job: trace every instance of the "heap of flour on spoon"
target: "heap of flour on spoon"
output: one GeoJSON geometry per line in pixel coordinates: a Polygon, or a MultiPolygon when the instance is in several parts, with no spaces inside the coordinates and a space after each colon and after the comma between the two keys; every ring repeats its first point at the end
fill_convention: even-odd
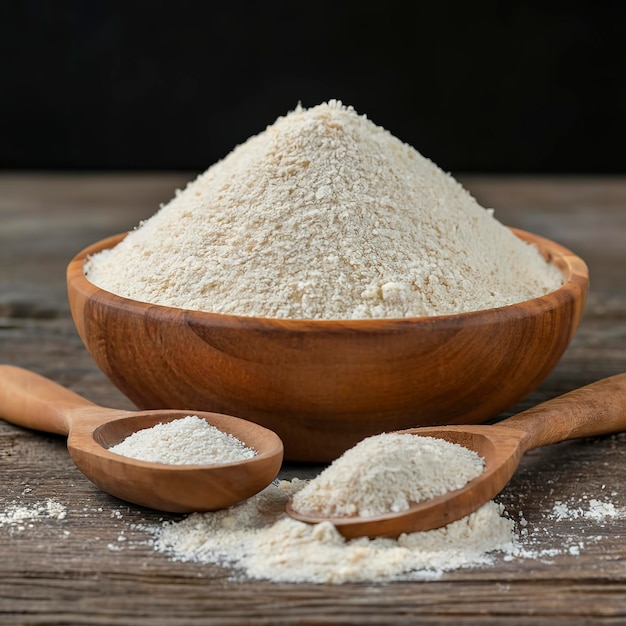
{"type": "Polygon", "coordinates": [[[460,488],[483,472],[484,460],[475,452],[457,444],[437,438],[398,433],[384,433],[363,440],[345,452],[319,475],[294,496],[293,507],[297,512],[327,517],[371,517],[388,513],[397,513],[408,510],[411,503],[418,503],[460,488]]]}
{"type": "Polygon", "coordinates": [[[308,109],[299,107],[235,149],[201,175],[115,247],[93,256],[84,267],[89,280],[104,289],[131,299],[174,307],[234,315],[302,319],[352,319],[426,316],[480,310],[527,300],[557,289],[563,281],[559,270],[545,261],[536,248],[518,239],[449,175],[410,146],[340,102],[333,100],[308,109]]]}

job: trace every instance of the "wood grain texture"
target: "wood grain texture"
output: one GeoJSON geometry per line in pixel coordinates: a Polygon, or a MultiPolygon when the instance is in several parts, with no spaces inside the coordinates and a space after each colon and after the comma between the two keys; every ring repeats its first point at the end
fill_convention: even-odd
{"type": "MultiPolygon", "coordinates": [[[[614,435],[568,442],[529,452],[500,499],[514,518],[523,515],[528,545],[536,550],[562,549],[557,555],[496,562],[488,567],[454,571],[436,582],[332,586],[271,584],[257,581],[231,581],[227,569],[172,561],[154,552],[140,526],[159,523],[163,515],[125,504],[98,491],[71,463],[64,437],[47,436],[0,422],[0,515],[13,505],[32,506],[51,497],[68,507],[65,520],[44,517],[20,526],[0,525],[0,624],[122,624],[133,626],[172,624],[516,624],[623,624],[626,620],[626,547],[623,537],[623,520],[555,519],[551,512],[558,501],[575,508],[593,498],[606,499],[626,508],[626,435],[614,435]],[[566,548],[579,541],[585,546],[577,553],[566,548]]],[[[186,174],[78,175],[0,174],[0,361],[36,370],[100,405],[125,409],[135,408],[101,373],[83,346],[70,318],[65,287],[65,267],[77,251],[97,240],[128,229],[151,214],[192,176],[186,174]]],[[[591,279],[588,303],[580,328],[559,363],[539,387],[506,412],[504,417],[596,380],[626,370],[626,178],[588,178],[468,177],[463,181],[483,205],[496,208],[496,216],[505,223],[557,241],[587,261],[591,279]]],[[[285,464],[282,477],[314,475],[320,467],[285,464]]]]}

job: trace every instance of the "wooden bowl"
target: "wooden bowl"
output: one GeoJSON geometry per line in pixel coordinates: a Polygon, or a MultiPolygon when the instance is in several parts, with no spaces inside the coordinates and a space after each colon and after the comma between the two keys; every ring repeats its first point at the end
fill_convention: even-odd
{"type": "Polygon", "coordinates": [[[171,308],[126,299],[100,289],[86,279],[82,268],[87,257],[117,244],[126,234],[110,237],[83,250],[69,264],[67,275],[70,307],[79,334],[95,361],[113,383],[141,409],[173,408],[225,413],[254,421],[276,432],[284,442],[286,460],[328,462],[368,435],[416,426],[484,422],[515,404],[538,385],[558,362],[581,321],[588,288],[588,272],[585,263],[570,251],[549,240],[515,229],[515,235],[533,244],[564,273],[565,284],[553,293],[518,304],[463,314],[401,319],[320,321],[314,320],[284,320],[233,316],[171,308]]]}

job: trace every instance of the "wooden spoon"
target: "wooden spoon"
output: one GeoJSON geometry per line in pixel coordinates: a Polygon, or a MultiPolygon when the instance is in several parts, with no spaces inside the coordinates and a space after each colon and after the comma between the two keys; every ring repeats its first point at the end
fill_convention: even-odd
{"type": "Polygon", "coordinates": [[[271,483],[278,473],[283,459],[283,443],[275,433],[259,425],[231,416],[205,412],[174,410],[125,411],[103,408],[41,376],[17,367],[0,364],[0,417],[9,422],[22,426],[68,436],[68,450],[77,467],[102,490],[129,502],[164,511],[175,512],[207,511],[226,508],[255,494],[271,483]],[[117,444],[136,431],[184,417],[190,413],[199,416],[220,430],[236,437],[257,452],[256,456],[239,462],[216,465],[173,465],[140,461],[111,452],[106,449],[117,444]]]}
{"type": "Polygon", "coordinates": [[[287,506],[287,513],[294,518],[309,523],[331,521],[345,538],[386,536],[396,537],[403,533],[429,530],[442,527],[471,513],[498,494],[506,485],[517,468],[523,454],[528,450],[571,439],[613,433],[626,430],[626,374],[620,374],[594,383],[546,402],[493,425],[426,427],[397,431],[423,436],[438,437],[473,450],[485,459],[485,468],[482,474],[459,489],[411,506],[407,511],[366,518],[362,517],[339,517],[331,518],[300,513],[292,507],[291,501],[287,506]]]}

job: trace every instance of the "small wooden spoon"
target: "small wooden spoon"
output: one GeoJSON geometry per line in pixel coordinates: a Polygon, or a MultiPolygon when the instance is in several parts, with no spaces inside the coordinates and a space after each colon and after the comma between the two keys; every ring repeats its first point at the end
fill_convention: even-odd
{"type": "Polygon", "coordinates": [[[41,376],[17,367],[0,364],[0,417],[9,422],[22,426],[68,436],[68,450],[77,467],[101,490],[133,503],[163,511],[174,512],[208,511],[226,508],[256,494],[272,482],[280,468],[283,456],[283,443],[275,433],[259,425],[231,416],[205,412],[174,410],[126,411],[103,408],[41,376]],[[140,461],[111,452],[106,449],[120,442],[136,431],[184,417],[190,413],[199,416],[220,430],[236,437],[257,452],[256,456],[239,462],[216,465],[173,465],[140,461]]]}
{"type": "Polygon", "coordinates": [[[620,374],[597,382],[555,398],[493,425],[426,427],[397,431],[423,436],[438,437],[473,450],[485,459],[484,472],[461,488],[411,506],[407,511],[366,518],[362,517],[339,517],[331,518],[300,513],[292,507],[291,502],[287,505],[287,513],[294,518],[309,523],[332,522],[345,538],[386,536],[396,537],[403,533],[429,530],[442,527],[471,513],[498,494],[506,485],[516,470],[523,454],[531,449],[571,439],[613,433],[626,430],[626,374],[620,374]]]}

